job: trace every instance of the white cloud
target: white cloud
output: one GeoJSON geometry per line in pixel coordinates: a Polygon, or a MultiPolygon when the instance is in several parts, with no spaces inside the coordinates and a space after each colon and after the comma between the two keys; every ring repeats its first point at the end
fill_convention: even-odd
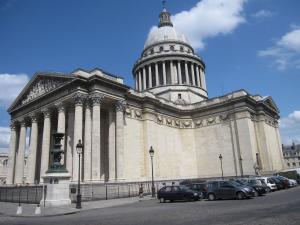
{"type": "Polygon", "coordinates": [[[9,147],[10,135],[10,128],[8,127],[0,127],[0,152],[7,152],[9,147]]]}
{"type": "Polygon", "coordinates": [[[194,48],[199,49],[204,48],[204,40],[218,35],[224,35],[232,33],[239,25],[245,22],[245,19],[242,14],[244,4],[247,0],[202,0],[196,4],[196,6],[192,8],[188,11],[183,11],[174,15],[172,19],[174,27],[186,35],[189,40],[194,48]]]}
{"type": "Polygon", "coordinates": [[[251,15],[253,16],[253,17],[257,19],[260,19],[273,16],[274,13],[268,10],[261,10],[255,13],[251,15]]]}
{"type": "Polygon", "coordinates": [[[4,107],[4,108],[8,107],[21,91],[25,85],[26,85],[29,80],[28,76],[24,74],[0,74],[0,107],[4,107]]]}
{"type": "Polygon", "coordinates": [[[283,144],[291,144],[292,142],[299,143],[300,143],[300,111],[295,111],[286,117],[285,117],[280,120],[280,126],[281,136],[283,144]]]}
{"type": "Polygon", "coordinates": [[[293,51],[300,52],[300,28],[298,28],[288,33],[282,37],[278,44],[279,45],[285,48],[289,49],[293,51]]]}
{"type": "Polygon", "coordinates": [[[280,70],[284,70],[290,67],[294,67],[298,69],[300,68],[300,28],[294,27],[294,29],[281,37],[275,44],[275,45],[264,50],[262,50],[258,52],[258,56],[263,57],[268,57],[272,59],[273,59],[273,64],[280,70]]]}

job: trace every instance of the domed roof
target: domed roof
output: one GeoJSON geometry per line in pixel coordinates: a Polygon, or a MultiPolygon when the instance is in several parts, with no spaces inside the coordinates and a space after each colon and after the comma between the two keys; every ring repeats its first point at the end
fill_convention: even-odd
{"type": "Polygon", "coordinates": [[[149,33],[148,37],[145,43],[144,48],[145,49],[150,46],[161,42],[176,41],[183,42],[189,45],[190,45],[185,36],[177,31],[176,30],[173,26],[170,13],[166,10],[165,5],[165,1],[163,1],[163,9],[159,16],[160,21],[159,22],[158,27],[153,27],[149,33]]]}
{"type": "Polygon", "coordinates": [[[145,49],[150,46],[157,43],[167,41],[176,41],[183,42],[189,45],[190,45],[188,41],[185,36],[181,33],[175,30],[174,27],[170,26],[163,26],[159,27],[153,27],[149,33],[149,34],[145,43],[144,48],[145,49]]]}

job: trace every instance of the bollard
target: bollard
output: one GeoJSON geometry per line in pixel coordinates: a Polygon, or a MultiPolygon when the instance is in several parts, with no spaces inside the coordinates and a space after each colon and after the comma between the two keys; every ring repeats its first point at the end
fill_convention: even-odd
{"type": "Polygon", "coordinates": [[[41,213],[41,209],[40,204],[37,204],[37,207],[35,209],[35,215],[40,215],[41,213]]]}
{"type": "Polygon", "coordinates": [[[22,214],[22,208],[21,204],[19,204],[17,210],[16,214],[18,215],[22,214]]]}

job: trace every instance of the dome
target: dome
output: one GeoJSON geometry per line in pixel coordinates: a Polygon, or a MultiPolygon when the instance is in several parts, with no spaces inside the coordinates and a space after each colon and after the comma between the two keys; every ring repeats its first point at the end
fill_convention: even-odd
{"type": "Polygon", "coordinates": [[[174,29],[174,27],[170,26],[163,26],[161,27],[153,27],[150,32],[145,43],[144,48],[145,49],[150,46],[155,44],[158,43],[166,41],[172,41],[183,42],[189,45],[190,45],[188,41],[185,36],[174,29]]]}

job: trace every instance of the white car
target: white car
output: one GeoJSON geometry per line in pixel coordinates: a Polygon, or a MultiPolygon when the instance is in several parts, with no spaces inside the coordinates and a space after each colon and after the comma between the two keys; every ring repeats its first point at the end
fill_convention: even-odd
{"type": "Polygon", "coordinates": [[[265,184],[266,182],[267,186],[267,192],[273,191],[277,190],[277,187],[274,181],[268,177],[256,177],[256,179],[263,180],[265,184]]]}

